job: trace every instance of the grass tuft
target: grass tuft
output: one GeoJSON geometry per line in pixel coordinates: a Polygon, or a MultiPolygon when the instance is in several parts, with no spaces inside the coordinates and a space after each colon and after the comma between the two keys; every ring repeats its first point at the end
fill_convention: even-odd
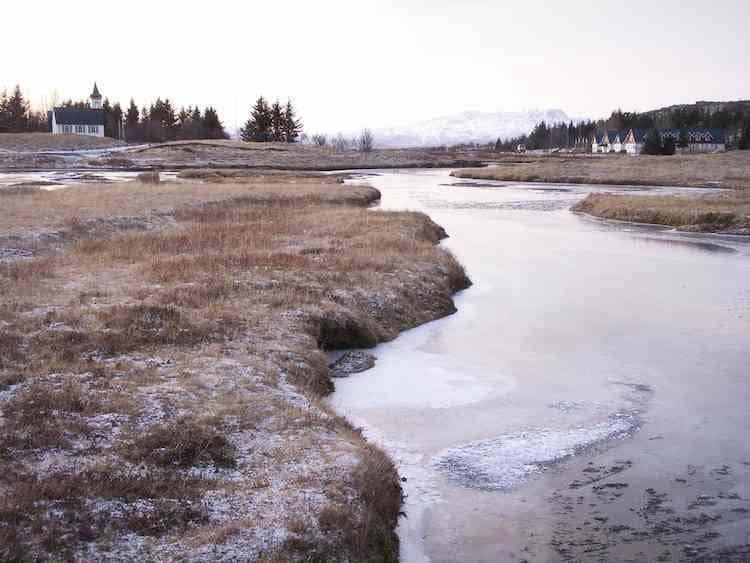
{"type": "Polygon", "coordinates": [[[135,463],[148,463],[167,467],[171,466],[186,467],[209,465],[225,468],[236,467],[236,450],[225,435],[216,428],[217,421],[207,418],[182,417],[171,422],[152,426],[146,432],[127,443],[124,449],[124,456],[135,463]]]}

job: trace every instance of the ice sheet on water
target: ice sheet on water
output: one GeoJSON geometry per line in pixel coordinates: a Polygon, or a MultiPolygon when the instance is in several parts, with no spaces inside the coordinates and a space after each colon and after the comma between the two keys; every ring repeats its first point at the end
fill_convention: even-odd
{"type": "Polygon", "coordinates": [[[523,484],[530,476],[595,446],[630,435],[638,429],[640,422],[635,412],[621,411],[600,422],[568,429],[537,429],[504,435],[494,438],[477,441],[443,451],[434,458],[433,463],[436,468],[447,474],[450,480],[463,486],[485,490],[508,490],[523,484]]]}

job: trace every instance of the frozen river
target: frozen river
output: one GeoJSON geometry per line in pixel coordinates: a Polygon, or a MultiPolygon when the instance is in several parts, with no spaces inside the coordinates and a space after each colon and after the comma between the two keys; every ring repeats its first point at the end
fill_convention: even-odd
{"type": "Polygon", "coordinates": [[[408,332],[375,350],[377,367],[338,382],[331,402],[396,459],[407,496],[400,528],[403,561],[679,561],[707,554],[750,558],[750,418],[750,242],[742,238],[680,234],[663,229],[602,222],[571,213],[568,208],[590,191],[686,192],[691,190],[575,186],[508,185],[452,179],[445,170],[385,173],[357,178],[382,190],[382,209],[424,210],[452,236],[444,244],[464,264],[475,285],[455,298],[459,313],[408,332]]]}

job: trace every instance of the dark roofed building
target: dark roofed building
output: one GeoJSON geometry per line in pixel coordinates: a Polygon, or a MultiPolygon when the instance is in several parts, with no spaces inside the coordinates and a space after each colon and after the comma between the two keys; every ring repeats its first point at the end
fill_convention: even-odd
{"type": "Polygon", "coordinates": [[[105,116],[102,107],[102,97],[95,82],[94,88],[89,100],[89,107],[84,108],[70,107],[57,107],[48,113],[49,120],[53,134],[73,134],[104,137],[105,116]]]}
{"type": "MultiPolygon", "coordinates": [[[[685,147],[677,147],[677,151],[683,153],[703,153],[722,152],[726,150],[725,131],[721,129],[693,128],[687,128],[688,145],[685,147]]],[[[630,129],[626,135],[624,149],[629,154],[641,154],[645,146],[646,131],[638,129],[630,129]]],[[[663,140],[670,136],[678,145],[681,135],[682,129],[662,129],[658,131],[663,140]]]]}

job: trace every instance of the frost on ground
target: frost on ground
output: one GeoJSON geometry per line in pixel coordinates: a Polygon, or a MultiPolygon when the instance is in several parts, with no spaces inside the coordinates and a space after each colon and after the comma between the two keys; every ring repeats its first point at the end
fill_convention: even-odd
{"type": "Polygon", "coordinates": [[[395,530],[402,490],[392,462],[319,400],[332,388],[325,351],[369,347],[395,337],[400,331],[454,311],[451,295],[468,282],[458,263],[435,244],[443,232],[423,214],[372,212],[356,208],[352,199],[366,205],[378,192],[317,179],[261,187],[235,185],[230,200],[208,204],[179,207],[154,229],[108,218],[77,222],[78,236],[53,257],[0,264],[0,560],[128,560],[393,561],[399,555],[395,530]]]}
{"type": "Polygon", "coordinates": [[[621,411],[598,423],[564,430],[554,429],[543,429],[529,430],[474,442],[446,450],[435,457],[433,464],[453,481],[463,486],[487,490],[505,490],[514,488],[524,483],[529,477],[592,447],[629,436],[639,428],[639,421],[636,412],[621,411]]]}

